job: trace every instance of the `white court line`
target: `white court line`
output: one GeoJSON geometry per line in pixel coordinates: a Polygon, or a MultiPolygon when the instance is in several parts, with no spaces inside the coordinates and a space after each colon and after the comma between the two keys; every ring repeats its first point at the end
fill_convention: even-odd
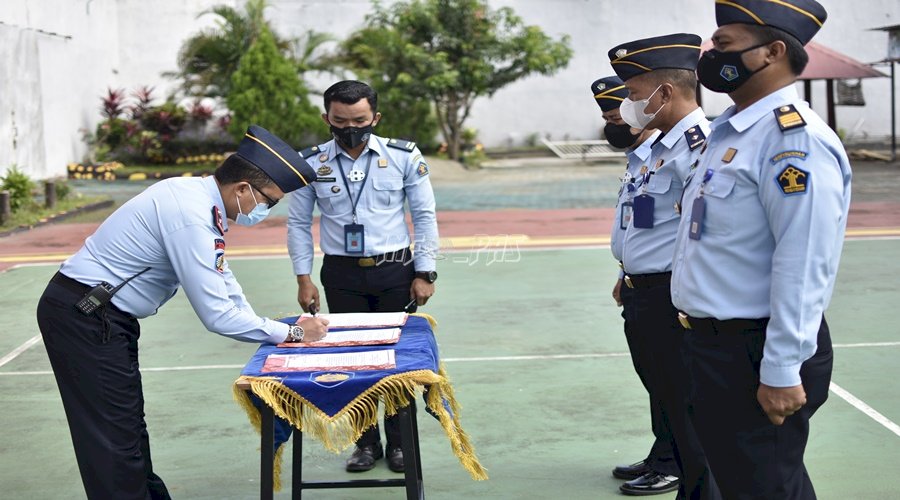
{"type": "Polygon", "coordinates": [[[851,405],[866,415],[898,436],[900,436],[900,427],[895,423],[864,402],[833,382],[829,385],[831,391],[851,405]]]}
{"type": "Polygon", "coordinates": [[[24,343],[0,359],[0,367],[8,363],[13,360],[29,348],[34,345],[41,341],[41,335],[36,335],[24,343]]]}
{"type": "MultiPolygon", "coordinates": [[[[517,361],[563,359],[576,359],[626,357],[630,354],[626,352],[605,353],[567,354],[480,357],[471,357],[445,358],[443,362],[517,361]]],[[[864,402],[833,382],[829,385],[831,391],[861,412],[900,437],[900,427],[895,423],[864,402]]],[[[223,369],[241,370],[245,365],[229,364],[222,365],[201,365],[174,367],[160,367],[142,368],[141,372],[160,372],[223,369]]],[[[40,340],[40,336],[35,336],[11,353],[0,360],[0,366],[15,358],[20,353],[40,340]]],[[[898,346],[900,342],[885,342],[883,343],[838,344],[833,346],[843,348],[883,346],[898,346]]],[[[31,371],[27,372],[0,372],[0,376],[23,376],[52,375],[52,371],[31,371]]]]}

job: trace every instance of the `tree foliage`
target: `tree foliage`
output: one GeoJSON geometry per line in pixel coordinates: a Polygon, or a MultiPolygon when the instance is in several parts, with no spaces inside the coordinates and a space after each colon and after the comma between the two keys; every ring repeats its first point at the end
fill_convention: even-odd
{"type": "MultiPolygon", "coordinates": [[[[186,95],[197,96],[222,97],[227,96],[231,83],[231,76],[237,69],[241,56],[245,53],[267,25],[264,15],[267,0],[248,0],[242,11],[226,5],[218,5],[201,13],[198,17],[209,15],[216,16],[216,26],[204,29],[190,37],[183,43],[178,56],[178,64],[179,70],[176,75],[182,80],[182,88],[186,95]]],[[[290,43],[275,36],[275,43],[281,50],[289,49],[290,43]]]]}
{"type": "MultiPolygon", "coordinates": [[[[485,0],[409,0],[386,7],[376,2],[373,13],[367,16],[366,26],[350,35],[341,45],[340,58],[359,75],[367,77],[375,89],[391,89],[387,94],[398,93],[409,101],[426,100],[433,104],[440,129],[449,146],[448,153],[451,158],[458,158],[461,134],[475,99],[480,96],[489,96],[510,83],[532,74],[549,75],[566,66],[572,55],[567,35],[556,41],[545,34],[539,27],[527,25],[509,6],[492,11],[485,0]]],[[[386,113],[395,111],[384,107],[386,113]]]]}
{"type": "Polygon", "coordinates": [[[230,90],[226,98],[227,105],[232,112],[232,118],[228,132],[237,140],[241,139],[250,124],[259,124],[298,149],[301,145],[320,139],[327,134],[317,110],[309,101],[307,88],[296,72],[295,66],[281,53],[274,37],[268,29],[264,27],[256,40],[241,59],[237,69],[232,76],[230,90]]]}

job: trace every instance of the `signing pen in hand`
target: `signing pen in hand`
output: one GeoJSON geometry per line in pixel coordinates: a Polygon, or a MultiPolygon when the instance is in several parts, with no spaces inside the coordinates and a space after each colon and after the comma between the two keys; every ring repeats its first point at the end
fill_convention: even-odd
{"type": "Polygon", "coordinates": [[[417,299],[413,298],[404,308],[404,312],[408,312],[411,307],[417,302],[417,299]]]}
{"type": "Polygon", "coordinates": [[[318,306],[314,300],[309,303],[308,308],[308,309],[310,313],[313,317],[317,317],[318,310],[318,306]]]}

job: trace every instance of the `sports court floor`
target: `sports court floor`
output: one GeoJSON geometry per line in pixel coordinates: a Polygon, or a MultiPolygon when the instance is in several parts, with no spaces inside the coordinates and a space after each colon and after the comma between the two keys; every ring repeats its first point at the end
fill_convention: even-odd
{"type": "MultiPolygon", "coordinates": [[[[423,310],[438,319],[438,342],[462,409],[462,422],[491,478],[477,483],[459,466],[438,423],[419,410],[419,423],[426,494],[431,499],[622,499],[610,468],[642,458],[651,444],[646,397],[627,354],[619,310],[608,296],[618,271],[600,238],[584,246],[555,246],[549,236],[537,247],[500,239],[467,251],[461,243],[439,263],[437,294],[423,310]]],[[[897,230],[851,229],[828,317],[836,347],[832,397],[813,419],[806,462],[820,499],[900,499],[900,389],[900,278],[900,241],[897,230]]],[[[256,347],[207,333],[180,292],[158,315],[142,321],[141,363],[154,466],[176,499],[250,499],[258,497],[258,436],[231,397],[231,384],[256,347]]],[[[34,317],[35,302],[59,263],[14,266],[0,274],[0,498],[67,499],[84,497],[64,415],[34,317]]],[[[296,313],[296,288],[287,256],[274,251],[273,255],[232,257],[228,260],[258,314],[280,316],[296,313]]],[[[309,439],[304,447],[305,479],[394,477],[382,460],[374,471],[352,476],[342,471],[347,452],[336,456],[309,439]]],[[[402,489],[361,490],[317,490],[303,493],[309,499],[403,499],[402,489]]],[[[290,498],[285,490],[276,498],[290,498]]]]}

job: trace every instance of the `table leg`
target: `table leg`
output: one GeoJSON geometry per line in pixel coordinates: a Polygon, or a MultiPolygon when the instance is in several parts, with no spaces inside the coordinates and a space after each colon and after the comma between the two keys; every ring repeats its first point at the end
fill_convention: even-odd
{"type": "Polygon", "coordinates": [[[303,486],[302,475],[303,438],[303,433],[294,427],[292,437],[293,441],[292,484],[292,500],[301,500],[303,486]]]}
{"type": "Polygon", "coordinates": [[[273,410],[267,405],[263,404],[260,409],[261,417],[261,437],[260,498],[262,500],[273,500],[274,451],[274,417],[273,410]]]}
{"type": "Polygon", "coordinates": [[[416,428],[416,409],[414,400],[410,397],[410,403],[407,407],[399,409],[402,446],[404,456],[405,474],[405,483],[407,495],[407,500],[424,500],[424,490],[421,471],[421,464],[419,452],[418,434],[416,428]]]}

